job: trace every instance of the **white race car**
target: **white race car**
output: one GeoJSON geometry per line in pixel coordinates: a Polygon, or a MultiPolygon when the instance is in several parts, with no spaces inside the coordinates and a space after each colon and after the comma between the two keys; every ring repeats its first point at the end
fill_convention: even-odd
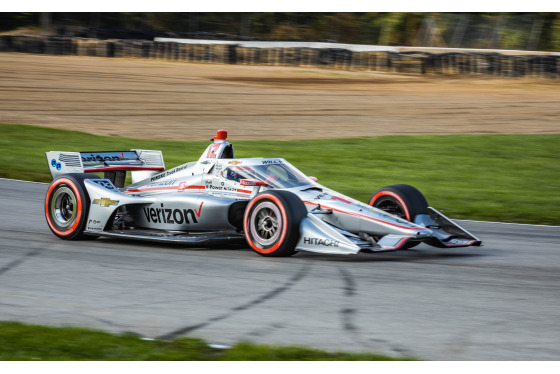
{"type": "Polygon", "coordinates": [[[139,150],[116,152],[46,152],[47,160],[54,180],[47,192],[45,202],[46,221],[53,233],[60,238],[74,240],[103,236],[190,244],[202,247],[214,245],[247,244],[261,256],[291,256],[299,250],[333,254],[356,254],[360,252],[381,252],[409,248],[422,242],[438,247],[481,246],[479,239],[429,206],[422,194],[412,186],[402,184],[384,187],[375,192],[367,204],[363,203],[318,184],[316,178],[307,176],[282,158],[235,158],[233,146],[227,141],[227,132],[220,129],[198,161],[192,161],[166,171],[161,151],[139,150]],[[124,186],[127,170],[131,173],[132,184],[124,186]],[[91,173],[104,172],[104,179],[91,173]]]}

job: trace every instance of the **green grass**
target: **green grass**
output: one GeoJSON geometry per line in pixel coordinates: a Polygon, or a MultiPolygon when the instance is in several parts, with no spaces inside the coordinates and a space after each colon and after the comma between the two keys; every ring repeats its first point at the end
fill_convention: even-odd
{"type": "MultiPolygon", "coordinates": [[[[283,157],[307,174],[318,177],[321,184],[365,202],[379,187],[391,184],[403,183],[415,186],[425,194],[430,204],[452,218],[527,223],[560,225],[560,157],[557,150],[560,143],[560,135],[501,135],[497,134],[467,135],[386,136],[362,138],[285,141],[235,141],[235,134],[230,134],[230,140],[234,145],[237,157],[283,157]]],[[[20,125],[0,124],[0,177],[49,182],[51,179],[43,152],[53,150],[78,151],[125,150],[132,148],[162,149],[167,169],[198,158],[209,142],[153,141],[97,136],[76,132],[20,125]]],[[[209,129],[209,138],[215,130],[209,129]]]]}
{"type": "Polygon", "coordinates": [[[14,322],[0,322],[0,361],[54,360],[59,361],[101,360],[108,361],[112,360],[143,361],[153,360],[164,361],[258,361],[295,360],[300,361],[317,360],[356,361],[403,360],[381,355],[365,353],[328,352],[303,347],[260,345],[245,343],[240,343],[228,349],[217,349],[210,347],[204,340],[193,338],[182,338],[171,341],[151,340],[144,340],[132,335],[117,335],[95,330],[69,327],[60,328],[30,325],[14,322]]]}

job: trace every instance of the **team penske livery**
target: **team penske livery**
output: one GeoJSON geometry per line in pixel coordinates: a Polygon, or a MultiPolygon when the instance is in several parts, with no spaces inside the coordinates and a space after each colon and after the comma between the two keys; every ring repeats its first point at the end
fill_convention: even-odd
{"type": "Polygon", "coordinates": [[[161,151],[139,150],[112,152],[47,152],[46,157],[53,179],[45,198],[45,213],[48,226],[57,237],[68,240],[87,239],[102,236],[154,241],[182,243],[202,247],[233,244],[247,245],[259,254],[265,256],[289,256],[301,251],[335,254],[349,254],[381,252],[410,248],[421,243],[443,248],[480,246],[482,241],[430,206],[418,189],[408,185],[394,185],[380,188],[366,204],[336,192],[318,183],[316,178],[307,176],[283,158],[235,158],[233,145],[227,142],[227,131],[219,130],[199,159],[166,170],[161,151]],[[124,186],[128,171],[132,183],[124,186]],[[104,173],[102,178],[93,173],[104,173]]]}

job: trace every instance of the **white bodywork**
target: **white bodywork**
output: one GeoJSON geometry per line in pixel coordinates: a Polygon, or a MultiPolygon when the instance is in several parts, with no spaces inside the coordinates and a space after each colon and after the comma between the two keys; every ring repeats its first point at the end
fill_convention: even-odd
{"type": "Polygon", "coordinates": [[[414,223],[392,215],[327,188],[306,176],[282,158],[235,158],[232,145],[219,135],[207,148],[198,160],[165,171],[161,151],[92,152],[47,152],[47,158],[53,177],[70,172],[132,170],[133,184],[119,189],[108,179],[89,179],[84,182],[91,201],[85,233],[96,235],[140,237],[153,240],[186,241],[188,236],[214,231],[233,232],[232,236],[221,236],[229,238],[240,234],[239,218],[248,202],[260,192],[272,189],[288,190],[298,196],[309,212],[300,225],[300,235],[296,250],[333,254],[355,254],[361,251],[369,252],[386,251],[403,248],[410,241],[426,241],[431,244],[446,247],[480,245],[480,241],[433,209],[427,214],[419,216],[414,223]],[[127,230],[115,230],[114,220],[120,220],[127,230]],[[156,230],[162,234],[146,234],[146,230],[156,230]],[[141,227],[145,232],[137,233],[136,227],[141,227]],[[442,227],[442,223],[451,229],[452,233],[442,227]]]}

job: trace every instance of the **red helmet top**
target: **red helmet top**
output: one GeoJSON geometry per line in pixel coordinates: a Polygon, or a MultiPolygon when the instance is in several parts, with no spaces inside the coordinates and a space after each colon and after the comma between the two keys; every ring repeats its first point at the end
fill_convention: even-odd
{"type": "Polygon", "coordinates": [[[226,140],[227,138],[227,131],[222,129],[217,131],[217,134],[214,138],[214,140],[226,140]]]}

